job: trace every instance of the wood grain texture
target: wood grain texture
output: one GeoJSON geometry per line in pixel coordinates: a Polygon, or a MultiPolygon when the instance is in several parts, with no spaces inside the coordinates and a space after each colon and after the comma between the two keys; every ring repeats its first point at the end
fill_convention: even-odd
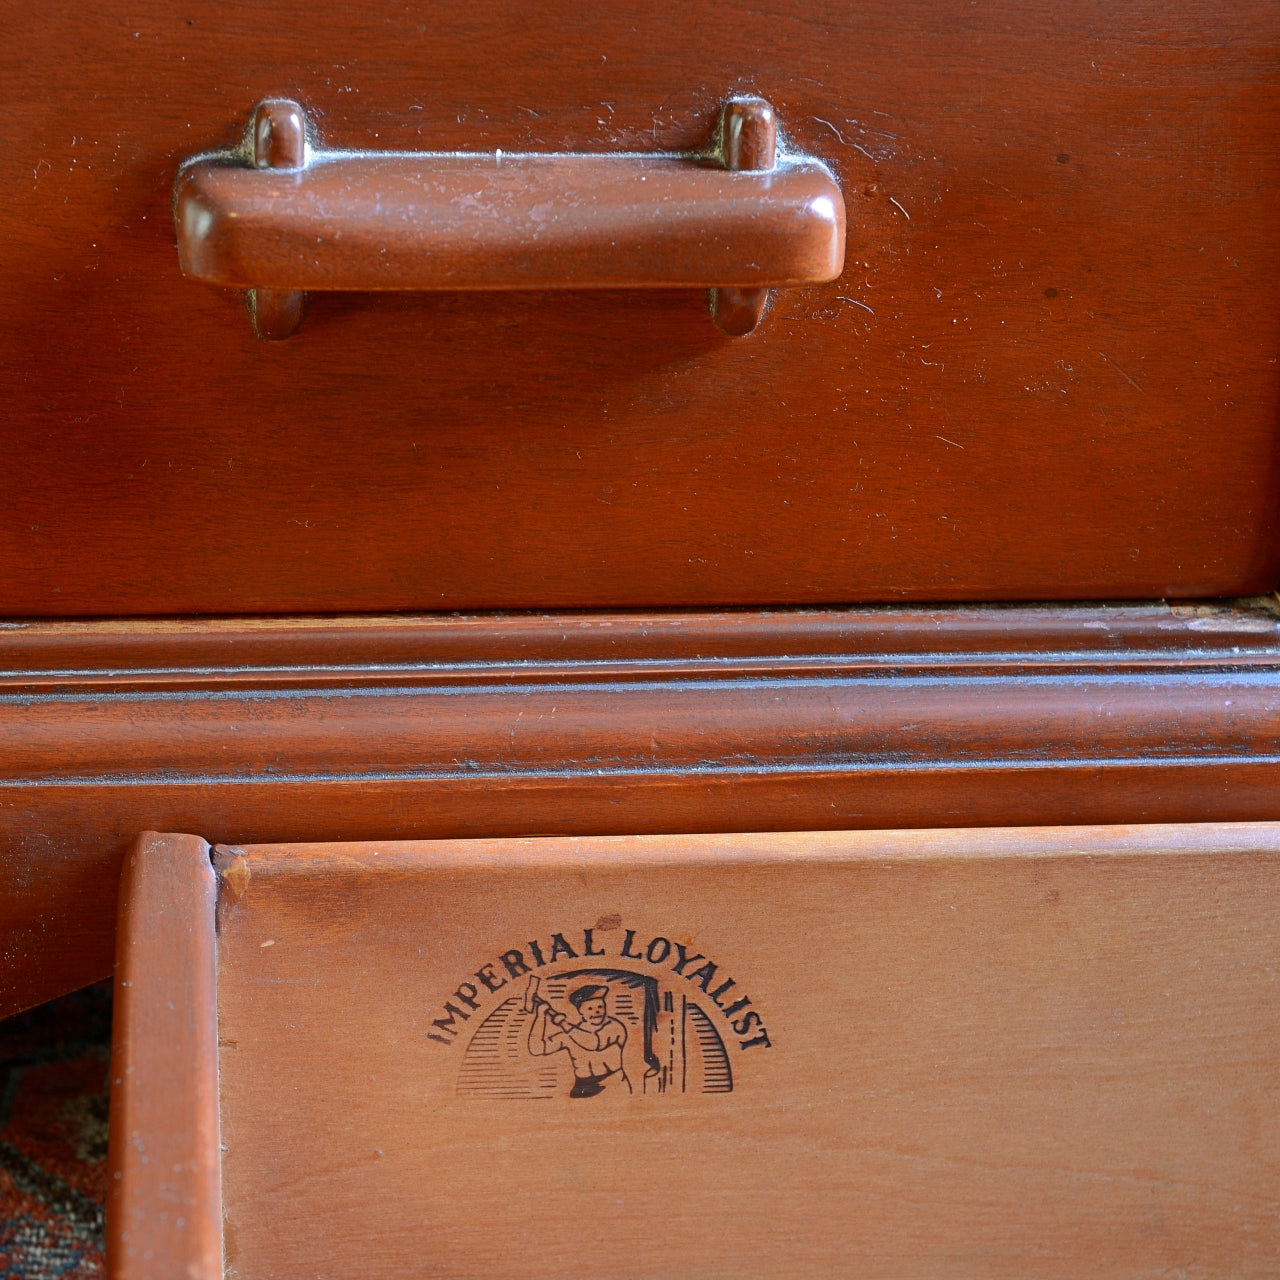
{"type": "Polygon", "coordinates": [[[1275,614],[1264,606],[1155,606],[889,609],[756,613],[44,623],[0,627],[0,1011],[13,1011],[109,973],[119,859],[137,831],[168,826],[231,842],[1080,823],[1280,819],[1280,645],[1275,614]]]}
{"type": "Polygon", "coordinates": [[[214,933],[215,882],[207,844],[196,836],[140,834],[125,858],[119,898],[119,939],[115,968],[106,1263],[109,1280],[222,1280],[222,1250],[217,1052],[216,959],[214,933]]]}
{"type": "Polygon", "coordinates": [[[729,20],[708,0],[670,6],[438,4],[377,1],[323,15],[297,0],[260,8],[233,3],[54,3],[11,9],[0,63],[11,109],[0,164],[8,197],[0,214],[5,480],[0,500],[0,611],[22,616],[242,612],[1189,596],[1269,591],[1277,581],[1280,242],[1277,238],[1280,15],[1268,0],[972,5],[921,0],[756,5],[729,20]],[[183,280],[174,250],[169,191],[184,157],[236,143],[256,101],[289,94],[313,112],[326,145],[413,150],[680,150],[702,145],[729,92],[767,96],[797,147],[828,162],[850,201],[851,252],[838,282],[781,296],[758,334],[732,341],[708,325],[701,295],[322,297],[295,342],[259,344],[234,297],[183,280]]]}
{"type": "Polygon", "coordinates": [[[1273,941],[1280,923],[1280,826],[1193,826],[298,846],[223,850],[218,951],[227,1260],[234,1275],[546,1277],[828,1277],[973,1280],[1274,1276],[1280,1263],[1280,1176],[1275,1163],[1280,996],[1273,941]],[[606,987],[606,1013],[624,1030],[619,1067],[597,1073],[600,1094],[569,1096],[582,1064],[540,1038],[521,1004],[531,975],[553,1011],[576,1018],[567,997],[583,984],[606,987]],[[652,1032],[629,991],[655,985],[652,1032]]]}

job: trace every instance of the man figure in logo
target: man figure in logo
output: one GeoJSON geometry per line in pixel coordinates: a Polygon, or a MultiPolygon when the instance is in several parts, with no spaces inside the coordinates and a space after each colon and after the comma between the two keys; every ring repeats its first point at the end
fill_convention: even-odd
{"type": "Polygon", "coordinates": [[[578,1098],[592,1097],[604,1092],[606,1081],[630,1093],[632,1089],[623,1066],[622,1053],[627,1037],[626,1027],[607,1012],[608,986],[595,984],[578,987],[568,997],[580,1020],[575,1024],[536,993],[535,978],[526,997],[526,1006],[532,1005],[534,1017],[529,1029],[528,1048],[533,1056],[546,1056],[567,1051],[572,1062],[575,1078],[569,1097],[578,1098]]]}

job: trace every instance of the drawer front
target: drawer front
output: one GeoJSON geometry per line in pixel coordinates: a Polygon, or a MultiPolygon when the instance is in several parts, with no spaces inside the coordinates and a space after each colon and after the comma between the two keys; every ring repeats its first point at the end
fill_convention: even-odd
{"type": "Polygon", "coordinates": [[[221,848],[184,838],[144,839],[126,878],[119,978],[125,984],[114,1155],[121,1194],[114,1221],[138,1224],[131,1242],[111,1235],[120,1276],[130,1255],[182,1239],[162,1225],[174,1202],[147,1204],[150,1170],[120,1138],[123,1124],[157,1164],[176,1134],[200,1134],[211,1182],[191,1202],[195,1224],[226,1224],[219,1247],[233,1275],[601,1276],[1152,1277],[1173,1273],[1271,1277],[1280,1259],[1275,1166],[1280,828],[1270,824],[520,840],[221,848]],[[173,981],[197,991],[196,1022],[211,1028],[215,951],[217,1027],[165,1108],[146,1091],[190,1035],[190,999],[177,1002],[185,1029],[158,1053],[173,981]],[[200,1091],[216,1072],[220,1122],[200,1091]],[[195,916],[197,946],[172,932],[195,916]]]}
{"type": "Polygon", "coordinates": [[[79,5],[60,1],[11,14],[5,64],[11,99],[0,312],[6,480],[0,499],[0,612],[23,615],[952,599],[1195,596],[1263,591],[1275,584],[1280,249],[1275,238],[1280,20],[1274,5],[1034,4],[981,12],[958,0],[755,6],[727,18],[719,6],[408,5],[300,5],[79,5]],[[315,294],[300,332],[279,344],[255,340],[238,296],[181,277],[169,203],[184,158],[237,144],[255,103],[274,94],[298,99],[328,146],[453,151],[681,151],[705,147],[726,97],[749,91],[771,100],[789,146],[828,164],[849,206],[846,269],[833,284],[779,291],[759,330],[741,339],[717,331],[697,290],[315,294]]]}

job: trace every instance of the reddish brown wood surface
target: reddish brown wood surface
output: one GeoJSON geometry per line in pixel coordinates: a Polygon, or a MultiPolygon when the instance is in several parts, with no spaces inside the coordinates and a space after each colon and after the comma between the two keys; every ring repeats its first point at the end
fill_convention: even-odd
{"type": "Polygon", "coordinates": [[[10,111],[0,161],[6,196],[0,216],[3,489],[0,495],[0,612],[24,615],[715,604],[1224,594],[1271,589],[1277,576],[1280,243],[1277,238],[1280,10],[1266,0],[996,5],[895,0],[848,5],[665,6],[372,3],[328,9],[286,0],[269,9],[199,0],[185,6],[51,3],[10,8],[1,63],[10,111]],[[729,92],[767,96],[797,146],[831,165],[850,201],[849,256],[837,283],[780,296],[757,335],[732,341],[708,326],[701,294],[320,297],[296,340],[268,347],[253,339],[237,299],[181,278],[169,194],[183,158],[236,143],[256,101],[288,94],[316,115],[324,143],[337,147],[503,151],[683,150],[704,143],[729,92]]]}
{"type": "Polygon", "coordinates": [[[11,1011],[106,975],[112,956],[115,889],[122,852],[139,829],[188,829],[225,842],[1062,823],[1280,819],[1280,645],[1275,614],[1265,608],[1151,606],[475,617],[22,624],[0,630],[0,1010],[11,1011]]]}
{"type": "Polygon", "coordinates": [[[219,965],[224,1208],[228,1268],[243,1280],[280,1275],[473,1277],[479,1280],[665,1277],[857,1277],[869,1280],[1148,1280],[1179,1275],[1272,1278],[1280,1267],[1280,1172],[1275,1161],[1280,1055],[1280,826],[1188,826],[298,846],[221,850],[219,965]],[[616,1058],[600,1053],[595,1096],[569,1093],[598,1055],[571,1056],[538,1028],[527,990],[533,977],[549,1011],[572,1021],[575,988],[602,989],[616,1058]],[[653,983],[652,1034],[629,995],[653,983]]]}
{"type": "Polygon", "coordinates": [[[196,836],[146,833],[138,837],[125,858],[119,896],[119,940],[115,970],[106,1275],[114,1280],[220,1280],[222,1273],[214,910],[216,890],[208,845],[196,836]]]}

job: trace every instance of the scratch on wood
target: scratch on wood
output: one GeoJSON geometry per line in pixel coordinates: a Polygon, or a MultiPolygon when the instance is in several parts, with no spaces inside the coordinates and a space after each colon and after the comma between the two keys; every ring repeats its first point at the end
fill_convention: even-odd
{"type": "Polygon", "coordinates": [[[850,145],[841,132],[834,124],[827,120],[813,115],[812,119],[819,123],[826,125],[836,136],[843,145],[850,145]]]}
{"type": "Polygon", "coordinates": [[[870,306],[854,298],[844,295],[837,295],[837,299],[848,302],[867,311],[874,316],[876,314],[870,306]]]}
{"type": "Polygon", "coordinates": [[[1132,387],[1140,393],[1145,394],[1144,388],[1127,372],[1106,354],[1106,353],[1099,351],[1101,358],[1114,368],[1132,387]]]}
{"type": "Polygon", "coordinates": [[[911,217],[903,205],[894,197],[890,196],[889,199],[904,215],[909,221],[911,217]]]}

